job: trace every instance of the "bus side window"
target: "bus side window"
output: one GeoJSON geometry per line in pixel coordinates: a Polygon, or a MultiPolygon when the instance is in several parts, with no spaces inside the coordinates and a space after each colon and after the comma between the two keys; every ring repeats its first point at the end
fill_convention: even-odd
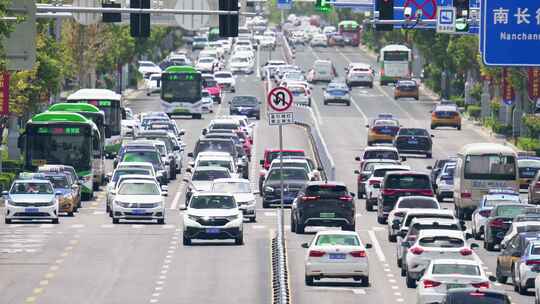
{"type": "Polygon", "coordinates": [[[124,107],[121,108],[121,113],[122,113],[121,115],[123,120],[127,119],[127,115],[126,111],[124,107]]]}
{"type": "Polygon", "coordinates": [[[102,149],[101,148],[101,142],[99,138],[99,136],[97,136],[97,133],[94,133],[94,136],[92,136],[92,146],[93,156],[95,157],[99,157],[103,156],[101,154],[102,149]]]}

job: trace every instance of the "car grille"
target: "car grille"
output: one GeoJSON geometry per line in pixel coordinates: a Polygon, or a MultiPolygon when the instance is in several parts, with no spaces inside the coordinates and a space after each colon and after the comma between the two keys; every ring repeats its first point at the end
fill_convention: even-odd
{"type": "Polygon", "coordinates": [[[230,221],[224,218],[209,218],[207,219],[201,218],[197,220],[198,223],[204,226],[224,226],[230,221]]]}
{"type": "Polygon", "coordinates": [[[19,212],[18,213],[14,213],[13,217],[14,216],[18,216],[31,217],[46,217],[51,216],[47,213],[43,212],[31,212],[27,213],[19,212]]]}
{"type": "Polygon", "coordinates": [[[50,206],[53,204],[50,202],[14,202],[13,204],[14,206],[23,207],[41,207],[50,206]]]}
{"type": "Polygon", "coordinates": [[[122,203],[124,202],[118,204],[124,208],[153,208],[158,207],[159,204],[157,203],[122,203]]]}

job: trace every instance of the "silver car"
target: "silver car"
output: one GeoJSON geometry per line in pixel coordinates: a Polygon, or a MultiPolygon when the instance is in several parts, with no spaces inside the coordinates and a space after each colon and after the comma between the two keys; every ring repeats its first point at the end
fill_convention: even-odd
{"type": "Polygon", "coordinates": [[[63,193],[59,191],[55,192],[52,183],[48,180],[28,179],[30,180],[15,180],[11,187],[10,191],[2,191],[5,202],[5,223],[10,224],[14,220],[49,220],[54,224],[58,224],[59,220],[58,216],[59,210],[59,198],[63,193]]]}

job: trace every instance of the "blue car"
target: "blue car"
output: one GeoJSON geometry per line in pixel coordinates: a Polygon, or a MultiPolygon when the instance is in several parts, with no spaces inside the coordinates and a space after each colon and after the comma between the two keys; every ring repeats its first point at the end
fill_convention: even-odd
{"type": "Polygon", "coordinates": [[[330,103],[340,103],[345,104],[350,107],[351,101],[350,91],[349,87],[345,84],[334,83],[330,83],[324,90],[324,105],[328,105],[330,103]]]}

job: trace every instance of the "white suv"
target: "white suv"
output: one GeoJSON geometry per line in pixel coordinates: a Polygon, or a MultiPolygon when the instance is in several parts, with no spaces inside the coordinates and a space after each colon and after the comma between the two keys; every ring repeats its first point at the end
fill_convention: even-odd
{"type": "Polygon", "coordinates": [[[243,215],[236,202],[233,194],[227,193],[194,193],[190,200],[183,217],[183,244],[187,246],[191,245],[192,239],[204,239],[209,240],[220,239],[234,239],[236,245],[244,245],[243,234],[243,215]]]}

